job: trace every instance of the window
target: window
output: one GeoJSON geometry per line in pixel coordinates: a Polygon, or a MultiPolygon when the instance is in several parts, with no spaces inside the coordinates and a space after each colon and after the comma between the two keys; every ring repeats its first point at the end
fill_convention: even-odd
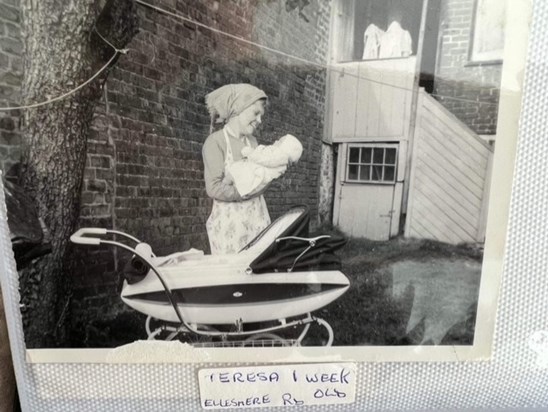
{"type": "Polygon", "coordinates": [[[335,4],[335,14],[336,18],[333,29],[335,36],[332,53],[336,62],[358,61],[368,57],[364,57],[364,36],[369,25],[373,24],[383,31],[387,30],[392,22],[398,22],[401,27],[410,33],[412,45],[412,54],[415,54],[418,41],[422,8],[422,0],[337,0],[335,4]]]}
{"type": "Polygon", "coordinates": [[[359,182],[385,184],[395,183],[396,179],[397,153],[397,147],[394,145],[385,145],[371,144],[369,145],[350,145],[348,149],[348,158],[346,174],[346,181],[351,182],[359,182]]]}
{"type": "Polygon", "coordinates": [[[469,59],[472,62],[501,62],[503,57],[505,24],[506,16],[507,0],[476,0],[474,20],[471,33],[472,39],[470,46],[469,59]]]}

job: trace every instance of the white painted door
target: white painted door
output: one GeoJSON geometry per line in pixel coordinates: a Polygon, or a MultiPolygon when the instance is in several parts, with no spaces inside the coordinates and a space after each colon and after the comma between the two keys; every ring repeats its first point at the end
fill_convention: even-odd
{"type": "Polygon", "coordinates": [[[340,145],[334,208],[334,223],[347,235],[355,237],[364,237],[374,240],[386,240],[398,233],[401,204],[402,183],[397,181],[398,175],[398,144],[365,143],[357,144],[352,143],[340,145]]]}
{"type": "Polygon", "coordinates": [[[339,213],[339,220],[338,225],[343,232],[350,236],[357,237],[365,237],[374,240],[386,240],[389,238],[392,216],[392,203],[394,190],[394,186],[389,186],[357,184],[347,184],[341,186],[341,205],[339,213]]]}
{"type": "Polygon", "coordinates": [[[334,223],[348,235],[378,240],[386,240],[399,233],[411,114],[412,93],[415,75],[416,57],[358,61],[335,64],[335,70],[330,71],[330,114],[328,126],[334,143],[340,143],[334,202],[334,223]],[[385,164],[383,159],[369,163],[352,162],[348,155],[352,147],[369,147],[373,151],[388,147],[391,158],[385,164]],[[391,173],[389,177],[363,179],[359,176],[350,176],[349,173],[362,173],[362,166],[368,166],[372,169],[379,169],[383,174],[386,170],[391,173]]]}

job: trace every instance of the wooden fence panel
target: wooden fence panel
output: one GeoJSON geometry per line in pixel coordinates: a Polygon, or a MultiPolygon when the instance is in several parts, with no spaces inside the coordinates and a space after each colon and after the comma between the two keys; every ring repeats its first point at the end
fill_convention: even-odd
{"type": "Polygon", "coordinates": [[[482,225],[482,211],[485,205],[485,186],[488,182],[489,159],[492,155],[492,148],[430,96],[421,91],[417,113],[417,120],[411,164],[410,191],[405,233],[406,237],[428,238],[449,243],[474,242],[483,240],[482,225]]]}

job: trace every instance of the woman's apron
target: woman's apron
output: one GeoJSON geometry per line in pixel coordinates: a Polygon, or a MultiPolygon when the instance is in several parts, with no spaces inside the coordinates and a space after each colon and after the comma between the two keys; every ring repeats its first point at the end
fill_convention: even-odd
{"type": "MultiPolygon", "coordinates": [[[[207,221],[206,226],[207,231],[212,254],[233,254],[238,252],[261,232],[266,227],[270,224],[270,218],[264,197],[261,195],[246,200],[231,202],[222,201],[214,199],[213,204],[212,211],[207,221]]],[[[226,130],[223,130],[226,143],[225,170],[234,161],[230,142],[226,130]]],[[[246,145],[249,145],[247,138],[246,145]]]]}

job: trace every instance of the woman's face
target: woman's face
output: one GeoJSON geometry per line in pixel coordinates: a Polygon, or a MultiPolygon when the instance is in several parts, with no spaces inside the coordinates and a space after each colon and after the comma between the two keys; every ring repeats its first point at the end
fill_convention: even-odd
{"type": "Polygon", "coordinates": [[[245,135],[252,135],[261,123],[262,121],[262,117],[265,112],[265,103],[263,100],[259,100],[253,104],[240,113],[236,118],[238,123],[240,134],[245,135]]]}

